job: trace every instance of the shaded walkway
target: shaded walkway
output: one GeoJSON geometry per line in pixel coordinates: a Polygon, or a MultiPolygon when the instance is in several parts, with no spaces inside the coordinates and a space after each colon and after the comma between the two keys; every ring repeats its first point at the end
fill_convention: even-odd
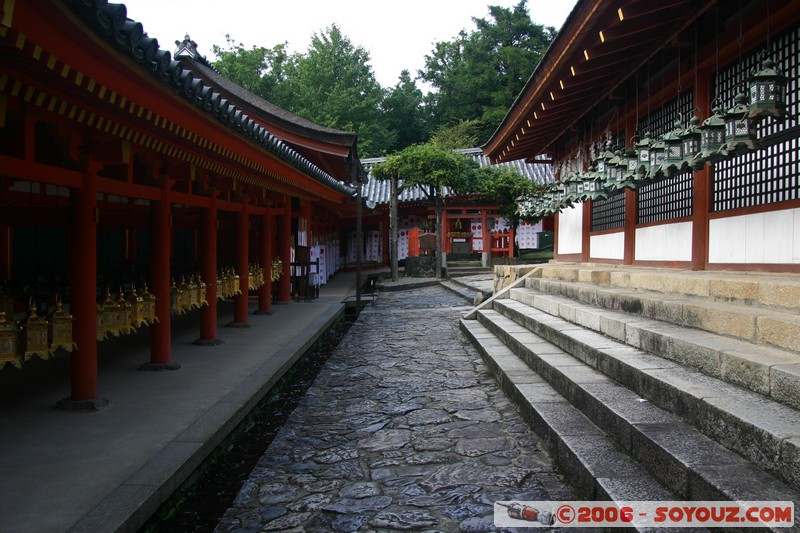
{"type": "Polygon", "coordinates": [[[571,500],[573,493],[554,472],[550,458],[538,446],[538,440],[497,386],[477,353],[458,330],[457,320],[465,310],[462,299],[440,287],[428,287],[405,291],[380,294],[376,302],[366,308],[339,345],[294,413],[264,454],[216,531],[354,531],[383,530],[492,531],[492,502],[499,500],[571,500]]]}
{"type": "Polygon", "coordinates": [[[35,360],[21,370],[7,369],[0,372],[0,492],[0,531],[37,533],[135,531],[243,418],[296,359],[300,357],[344,310],[343,300],[354,290],[355,273],[338,273],[332,282],[324,287],[316,301],[273,306],[273,315],[248,315],[252,328],[225,328],[234,313],[230,301],[220,305],[218,335],[226,343],[212,348],[191,345],[200,332],[198,313],[172,320],[172,359],[182,365],[179,371],[139,372],[138,366],[149,360],[149,331],[105,341],[99,345],[99,394],[109,400],[109,407],[99,412],[66,412],[55,409],[56,402],[69,395],[69,358],[66,353],[47,361],[35,360]]]}

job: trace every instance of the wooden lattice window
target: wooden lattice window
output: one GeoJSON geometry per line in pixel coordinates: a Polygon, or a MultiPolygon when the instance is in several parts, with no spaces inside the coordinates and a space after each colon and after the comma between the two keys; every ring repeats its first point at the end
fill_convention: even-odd
{"type": "MultiPolygon", "coordinates": [[[[757,130],[763,149],[718,162],[714,166],[712,184],[711,211],[721,211],[752,207],[800,199],[800,167],[798,159],[800,128],[795,120],[789,119],[781,123],[768,117],[760,123],[757,130]]],[[[795,25],[770,41],[771,57],[789,79],[787,86],[787,115],[796,117],[800,111],[800,82],[797,74],[800,69],[800,25],[795,25]]],[[[720,70],[715,79],[715,92],[722,106],[731,107],[734,97],[742,88],[746,81],[759,65],[759,57],[766,47],[760,47],[720,70]]]]}
{"type": "Polygon", "coordinates": [[[596,200],[592,202],[592,231],[599,231],[619,228],[624,226],[625,220],[625,200],[626,196],[623,191],[617,191],[605,200],[596,200]]]}
{"type": "Polygon", "coordinates": [[[639,188],[638,201],[638,218],[637,223],[641,224],[653,222],[657,222],[692,216],[693,210],[693,172],[689,171],[645,185],[639,188]]]}

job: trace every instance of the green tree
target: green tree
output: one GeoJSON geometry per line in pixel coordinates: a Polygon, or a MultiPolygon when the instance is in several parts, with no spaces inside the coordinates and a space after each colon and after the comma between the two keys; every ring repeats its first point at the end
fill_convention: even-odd
{"type": "Polygon", "coordinates": [[[383,97],[383,90],[376,80],[369,63],[370,59],[369,53],[362,47],[353,45],[335,24],[322,33],[314,35],[306,54],[297,56],[286,64],[285,79],[277,89],[279,96],[278,101],[287,100],[287,109],[320,125],[355,132],[359,135],[359,148],[362,156],[381,155],[393,143],[393,138],[385,127],[380,107],[383,97]]]}
{"type": "Polygon", "coordinates": [[[427,110],[424,104],[424,95],[412,79],[408,70],[403,70],[400,75],[398,83],[392,89],[387,89],[381,106],[385,119],[385,127],[395,134],[394,142],[387,151],[397,151],[412,145],[424,142],[429,138],[427,110]]]}
{"type": "Polygon", "coordinates": [[[436,90],[429,94],[427,103],[431,108],[433,125],[447,124],[461,120],[480,119],[479,139],[488,139],[502,120],[555,36],[555,29],[532,22],[527,9],[527,0],[522,0],[511,9],[497,6],[489,6],[490,19],[472,18],[477,29],[469,33],[463,29],[453,41],[436,43],[430,55],[425,55],[425,68],[419,71],[419,78],[429,82],[436,90]]]}
{"type": "Polygon", "coordinates": [[[436,208],[436,276],[440,278],[443,274],[441,261],[442,211],[446,189],[455,194],[467,194],[475,191],[477,186],[476,179],[479,166],[475,160],[433,143],[425,143],[411,146],[387,158],[385,162],[374,167],[373,174],[377,179],[397,179],[401,190],[415,186],[420,188],[436,208]]]}
{"type": "Polygon", "coordinates": [[[213,64],[221,74],[247,90],[261,97],[271,101],[273,91],[284,79],[284,69],[286,64],[290,59],[286,51],[287,43],[278,44],[270,48],[253,46],[247,50],[241,42],[237,44],[231,36],[226,34],[226,49],[217,45],[212,45],[212,50],[217,59],[213,64]]]}
{"type": "MultiPolygon", "coordinates": [[[[536,183],[521,174],[511,166],[496,165],[479,168],[477,193],[489,201],[497,204],[499,208],[499,214],[506,219],[515,232],[521,220],[534,223],[541,219],[520,215],[520,201],[525,201],[540,196],[547,190],[547,186],[536,183]]],[[[514,243],[515,256],[518,251],[518,245],[514,243]]]]}

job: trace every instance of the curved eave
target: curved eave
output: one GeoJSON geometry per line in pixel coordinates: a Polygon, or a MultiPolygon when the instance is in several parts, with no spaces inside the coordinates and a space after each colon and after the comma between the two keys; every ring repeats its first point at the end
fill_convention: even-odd
{"type": "Polygon", "coordinates": [[[482,148],[485,154],[494,162],[528,158],[546,152],[551,143],[580,119],[600,100],[609,94],[667,43],[676,33],[714,3],[698,0],[636,0],[624,2],[610,2],[606,0],[583,0],[577,4],[546,54],[492,137],[482,148]]]}
{"type": "MultiPolygon", "coordinates": [[[[62,36],[66,31],[62,27],[72,19],[77,23],[71,37],[89,47],[90,52],[97,47],[97,54],[110,54],[118,58],[113,70],[128,70],[135,77],[146,76],[170,95],[177,95],[202,115],[218,123],[233,134],[245,138],[263,152],[281,161],[293,171],[336,193],[349,197],[353,191],[352,187],[333,177],[276,137],[230,101],[223,106],[218,104],[223,100],[217,87],[203,83],[201,79],[186,75],[189,70],[183,68],[181,62],[173,61],[169,52],[160,49],[156,40],[148,37],[140,24],[124,17],[114,17],[115,10],[125,10],[124,4],[108,4],[106,8],[98,9],[81,2],[66,1],[52,3],[53,10],[46,4],[36,5],[36,16],[26,16],[24,4],[17,6],[15,18],[34,20],[40,17],[51,17],[47,24],[58,29],[62,36]],[[101,49],[93,39],[84,39],[82,34],[88,30],[106,44],[101,49]],[[75,18],[66,14],[71,13],[75,18]]],[[[42,42],[52,42],[51,51],[59,50],[62,46],[53,35],[49,35],[45,25],[31,22],[25,31],[36,36],[42,42]]]]}

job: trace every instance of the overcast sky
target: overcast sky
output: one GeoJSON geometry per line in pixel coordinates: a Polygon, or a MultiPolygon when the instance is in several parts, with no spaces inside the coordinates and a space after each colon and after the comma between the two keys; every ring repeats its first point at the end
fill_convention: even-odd
{"type": "MultiPolygon", "coordinates": [[[[160,46],[172,52],[176,49],[173,43],[188,34],[198,44],[199,52],[213,61],[212,44],[225,45],[225,33],[249,48],[254,45],[269,47],[287,41],[291,52],[306,52],[313,34],[322,32],[335,22],[355,46],[361,46],[370,52],[372,69],[378,82],[386,88],[396,85],[400,72],[408,68],[413,79],[424,64],[424,56],[432,51],[434,42],[452,40],[461,29],[474,30],[472,17],[489,18],[488,5],[495,5],[511,8],[520,0],[226,0],[127,0],[128,17],[142,23],[149,35],[158,39],[160,46]]],[[[534,22],[559,29],[574,5],[575,0],[528,0],[528,9],[534,22]]]]}

